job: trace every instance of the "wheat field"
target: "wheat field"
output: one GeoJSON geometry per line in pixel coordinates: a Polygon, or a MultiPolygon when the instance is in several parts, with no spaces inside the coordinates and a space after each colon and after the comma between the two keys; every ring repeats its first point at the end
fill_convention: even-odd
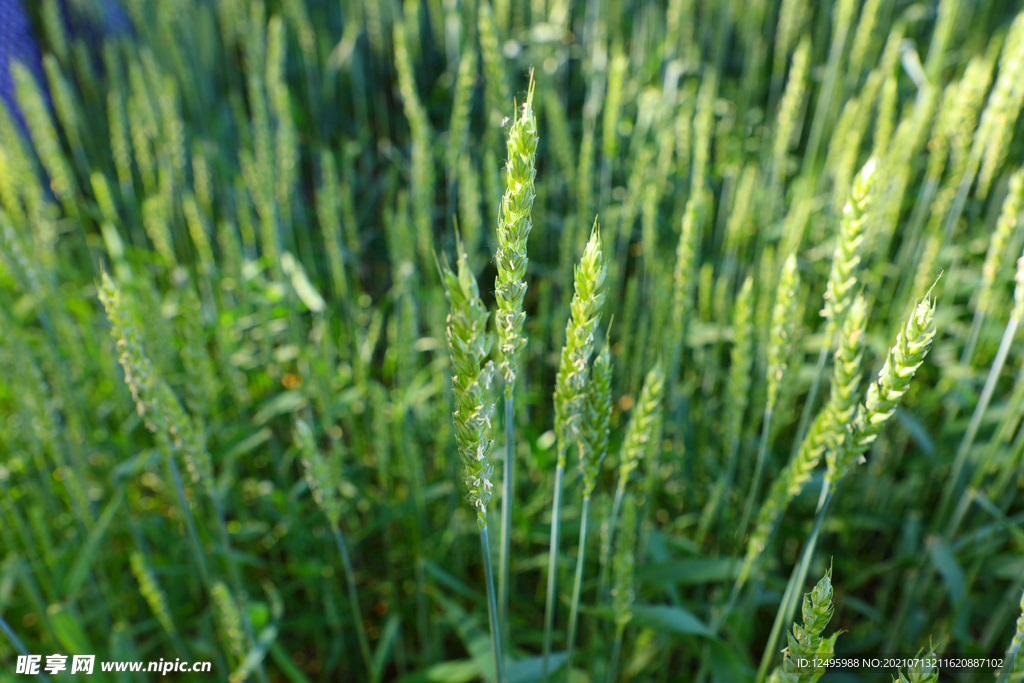
{"type": "MultiPolygon", "coordinates": [[[[444,683],[1024,681],[1024,354],[1016,336],[1024,311],[1024,9],[1015,1],[757,0],[123,0],[125,27],[100,32],[102,2],[43,0],[23,3],[39,40],[41,61],[10,62],[15,106],[0,106],[0,656],[0,682],[23,680],[26,655],[93,655],[100,661],[208,661],[211,672],[162,674],[169,680],[444,683]]],[[[143,683],[153,674],[96,668],[95,680],[143,683]]],[[[78,680],[79,674],[39,671],[40,680],[78,680]]]]}

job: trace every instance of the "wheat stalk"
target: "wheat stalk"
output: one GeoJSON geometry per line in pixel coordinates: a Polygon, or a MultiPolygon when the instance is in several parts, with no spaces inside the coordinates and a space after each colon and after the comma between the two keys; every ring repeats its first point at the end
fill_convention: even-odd
{"type": "Polygon", "coordinates": [[[497,307],[495,322],[498,334],[499,368],[504,380],[506,450],[503,477],[499,574],[500,621],[505,626],[507,615],[513,483],[514,441],[513,404],[519,358],[528,341],[522,331],[526,316],[523,310],[523,301],[527,288],[525,277],[528,263],[527,242],[533,226],[531,214],[535,196],[534,184],[538,138],[533,106],[534,83],[531,78],[526,100],[509,132],[507,145],[508,157],[506,168],[507,189],[502,200],[498,226],[497,273],[495,292],[497,307]]]}
{"type": "Polygon", "coordinates": [[[525,277],[528,261],[526,250],[528,238],[533,227],[531,213],[535,196],[534,184],[536,152],[538,141],[536,122],[532,107],[533,99],[533,86],[532,81],[527,97],[508,137],[508,161],[506,167],[507,188],[501,204],[501,215],[498,225],[498,248],[496,254],[497,276],[495,284],[495,295],[498,308],[495,319],[498,334],[499,368],[505,381],[505,397],[511,398],[515,388],[518,358],[526,344],[523,328],[525,317],[523,302],[527,287],[525,277]]]}
{"type": "Polygon", "coordinates": [[[187,464],[193,483],[200,484],[208,493],[212,493],[213,471],[208,452],[169,386],[154,373],[152,361],[145,354],[142,339],[126,300],[121,291],[107,273],[103,273],[99,294],[111,325],[111,333],[120,352],[119,361],[124,371],[125,382],[130,388],[138,413],[155,437],[171,469],[182,512],[193,548],[193,553],[204,585],[209,583],[208,572],[189,504],[185,495],[175,457],[181,455],[187,464]]]}
{"type": "Polygon", "coordinates": [[[606,455],[610,430],[609,425],[612,409],[611,392],[612,367],[608,337],[594,361],[587,386],[582,431],[578,441],[580,462],[579,466],[583,481],[583,494],[579,543],[570,611],[566,667],[571,671],[572,657],[574,647],[585,558],[590,504],[597,477],[606,455]]]}
{"type": "Polygon", "coordinates": [[[860,249],[864,240],[866,215],[873,201],[877,159],[871,158],[864,165],[854,181],[844,207],[821,315],[826,318],[825,340],[820,352],[808,396],[805,400],[790,459],[795,460],[803,441],[817,397],[828,356],[834,342],[835,333],[841,328],[847,311],[853,300],[853,294],[857,281],[857,270],[860,263],[860,249]]]}
{"type": "Polygon", "coordinates": [[[435,199],[433,154],[431,147],[431,127],[429,119],[417,92],[409,49],[407,42],[412,29],[407,30],[403,23],[395,22],[394,29],[395,62],[404,111],[409,123],[412,141],[410,162],[411,176],[411,193],[417,250],[424,264],[434,251],[433,214],[435,199]]]}
{"type": "Polygon", "coordinates": [[[29,134],[44,168],[50,179],[49,186],[70,218],[78,218],[77,201],[79,193],[74,173],[63,153],[59,137],[51,119],[47,103],[39,84],[30,70],[23,64],[16,62],[10,66],[18,101],[23,110],[29,134]]]}
{"type": "Polygon", "coordinates": [[[458,172],[460,161],[463,157],[469,156],[464,149],[469,138],[472,98],[477,71],[478,58],[474,43],[470,41],[460,58],[453,98],[452,113],[449,125],[448,147],[446,154],[450,185],[458,172]]]}
{"type": "Polygon", "coordinates": [[[666,341],[666,354],[669,362],[668,369],[668,378],[674,390],[681,361],[685,335],[693,304],[696,257],[696,241],[699,229],[699,214],[702,205],[699,196],[691,196],[687,200],[681,221],[680,231],[672,280],[671,321],[666,341]]]}
{"type": "Polygon", "coordinates": [[[452,390],[456,405],[453,415],[457,448],[463,465],[468,501],[476,513],[477,525],[480,530],[492,643],[497,683],[504,681],[501,640],[488,540],[486,510],[492,494],[493,467],[487,460],[494,443],[487,435],[494,405],[487,397],[494,371],[493,361],[487,360],[493,339],[486,329],[489,313],[480,299],[477,282],[468,265],[468,256],[463,250],[461,240],[457,240],[458,255],[456,272],[445,264],[439,264],[443,286],[450,305],[446,333],[453,369],[452,390]]]}
{"type": "Polygon", "coordinates": [[[605,294],[603,286],[607,270],[601,247],[600,235],[596,221],[582,257],[574,272],[574,294],[570,307],[571,315],[567,323],[554,394],[555,430],[557,445],[557,452],[545,610],[542,680],[547,680],[550,654],[557,582],[557,557],[559,545],[560,518],[562,491],[567,452],[579,436],[584,404],[589,362],[594,346],[594,333],[600,320],[605,294]]]}
{"type": "Polygon", "coordinates": [[[932,325],[935,308],[934,300],[927,296],[917,304],[898,334],[877,379],[869,388],[864,402],[857,409],[852,425],[834,425],[822,434],[827,443],[840,443],[833,432],[840,428],[846,432],[837,453],[831,454],[820,494],[814,523],[800,562],[795,566],[771,631],[756,681],[761,682],[771,661],[771,654],[783,624],[788,621],[795,606],[796,587],[802,584],[806,576],[822,525],[838,483],[854,463],[862,461],[864,455],[877,438],[882,429],[895,412],[897,404],[909,387],[911,380],[927,354],[935,335],[932,325]]]}

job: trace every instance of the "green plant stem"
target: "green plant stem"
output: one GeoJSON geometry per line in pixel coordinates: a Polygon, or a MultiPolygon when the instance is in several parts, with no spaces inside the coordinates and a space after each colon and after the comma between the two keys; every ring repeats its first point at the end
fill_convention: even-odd
{"type": "MultiPolygon", "coordinates": [[[[22,642],[18,637],[5,619],[0,614],[0,629],[7,637],[13,646],[21,655],[26,656],[30,654],[22,642]]],[[[36,674],[39,680],[47,681],[51,680],[41,672],[36,674]]]]}
{"type": "Polygon", "coordinates": [[[791,622],[793,612],[798,604],[802,586],[806,578],[820,532],[821,527],[834,494],[834,487],[830,486],[829,479],[824,479],[813,526],[800,561],[794,568],[790,578],[763,654],[756,678],[754,683],[763,683],[774,656],[776,644],[786,625],[791,622]]]}
{"type": "Polygon", "coordinates": [[[624,626],[617,625],[611,657],[607,674],[607,683],[614,683],[617,677],[617,671],[621,655],[621,651],[624,631],[624,626]]]}
{"type": "Polygon", "coordinates": [[[505,678],[504,674],[501,644],[501,633],[499,624],[489,543],[488,530],[486,525],[480,528],[481,548],[488,602],[488,608],[492,645],[495,662],[495,683],[504,683],[505,678]]]}
{"type": "Polygon", "coordinates": [[[609,531],[606,544],[601,548],[600,565],[600,575],[598,593],[598,601],[604,600],[608,582],[608,571],[611,549],[613,545],[613,536],[624,494],[627,479],[620,476],[610,513],[607,520],[609,531]]]}
{"type": "Polygon", "coordinates": [[[571,671],[571,667],[577,626],[579,603],[584,569],[590,501],[590,496],[585,496],[582,503],[580,531],[576,570],[570,610],[570,619],[567,646],[567,656],[566,663],[567,671],[571,671]]]}
{"type": "Polygon", "coordinates": [[[352,565],[345,541],[341,529],[336,527],[333,534],[342,560],[349,600],[360,650],[366,670],[372,680],[379,680],[374,667],[368,640],[364,627],[358,600],[358,594],[352,565]]]}
{"type": "Polygon", "coordinates": [[[509,387],[505,401],[505,426],[506,452],[503,470],[501,519],[498,589],[499,601],[499,621],[503,635],[508,636],[508,611],[510,567],[511,509],[513,493],[513,456],[514,452],[513,435],[513,401],[514,387],[509,387]]]}
{"type": "Polygon", "coordinates": [[[167,460],[181,508],[187,530],[193,550],[203,586],[209,590],[210,585],[209,576],[206,564],[205,558],[195,525],[195,521],[186,497],[180,471],[173,456],[168,454],[167,460]]]}
{"type": "Polygon", "coordinates": [[[1003,335],[1001,342],[967,429],[956,452],[950,476],[947,481],[939,508],[940,512],[938,519],[942,519],[947,511],[953,495],[962,487],[963,471],[967,463],[967,457],[973,443],[982,419],[990,401],[1003,366],[1005,362],[1020,321],[1016,316],[1011,316],[1003,335]]]}
{"type": "Polygon", "coordinates": [[[741,521],[737,529],[737,537],[739,544],[743,542],[763,475],[767,452],[772,416],[772,410],[766,408],[764,415],[758,453],[753,477],[741,521]]]}
{"type": "Polygon", "coordinates": [[[985,317],[983,310],[979,308],[974,312],[968,337],[961,355],[960,364],[965,366],[971,359],[979,337],[981,327],[985,317]]]}
{"type": "Polygon", "coordinates": [[[560,464],[556,466],[554,497],[552,510],[548,576],[544,620],[544,632],[542,666],[542,681],[546,682],[548,678],[549,662],[551,650],[553,623],[557,583],[557,560],[559,544],[560,520],[560,513],[564,473],[564,465],[560,464]]]}
{"type": "Polygon", "coordinates": [[[1019,643],[1008,657],[998,679],[997,679],[996,683],[1006,683],[1020,650],[1021,646],[1019,643]]]}
{"type": "Polygon", "coordinates": [[[1022,636],[1022,632],[1018,629],[1015,634],[1014,639],[1015,644],[1013,648],[1012,652],[1008,653],[1007,660],[1002,668],[996,683],[1006,683],[1010,674],[1013,670],[1016,659],[1020,653],[1022,636]]]}

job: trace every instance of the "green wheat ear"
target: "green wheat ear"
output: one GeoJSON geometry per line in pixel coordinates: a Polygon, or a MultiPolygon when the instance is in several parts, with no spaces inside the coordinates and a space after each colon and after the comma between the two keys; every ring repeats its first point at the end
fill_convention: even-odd
{"type": "Polygon", "coordinates": [[[337,473],[324,458],[316,444],[312,430],[304,420],[296,420],[294,432],[294,442],[299,450],[306,478],[315,502],[324,513],[330,523],[332,531],[338,529],[342,511],[338,492],[341,483],[337,473]]]}
{"type": "Polygon", "coordinates": [[[228,650],[234,658],[236,663],[243,661],[246,651],[245,640],[240,611],[233,595],[223,582],[217,581],[211,588],[211,592],[214,602],[217,623],[228,650]]]}
{"type": "Polygon", "coordinates": [[[934,660],[935,656],[933,647],[929,647],[928,649],[922,648],[916,654],[914,659],[916,660],[911,666],[907,667],[906,673],[900,672],[897,678],[893,678],[893,683],[938,683],[938,671],[934,669],[929,660],[934,660]]]}
{"type": "Polygon", "coordinates": [[[732,316],[733,342],[730,358],[730,366],[726,389],[729,405],[726,418],[726,433],[738,439],[742,429],[742,421],[747,406],[749,392],[752,382],[754,319],[754,300],[753,277],[748,275],[743,284],[737,297],[732,316]]]}
{"type": "Polygon", "coordinates": [[[533,110],[534,83],[531,78],[528,95],[508,135],[507,188],[501,203],[501,212],[498,225],[497,275],[495,293],[498,309],[495,318],[500,356],[500,369],[505,381],[505,396],[511,397],[515,385],[518,359],[527,342],[522,332],[525,319],[522,303],[528,286],[524,280],[528,261],[526,247],[533,226],[531,212],[536,194],[534,187],[536,155],[538,140],[536,121],[533,110]]]}
{"type": "Polygon", "coordinates": [[[829,475],[831,482],[838,482],[855,462],[859,461],[875,441],[885,424],[895,412],[897,404],[909,387],[911,380],[927,354],[935,335],[932,325],[936,303],[928,295],[918,303],[898,335],[875,382],[868,390],[865,401],[858,409],[844,447],[835,457],[835,465],[830,468],[829,475]]]}
{"type": "Polygon", "coordinates": [[[837,632],[828,638],[822,638],[822,633],[833,615],[831,567],[810,593],[805,594],[802,609],[802,624],[794,624],[792,633],[787,634],[788,645],[783,651],[783,661],[773,672],[769,678],[769,683],[816,683],[825,672],[825,666],[811,666],[803,665],[800,660],[814,660],[823,661],[833,656],[835,642],[841,632],[837,632]]]}
{"type": "Polygon", "coordinates": [[[612,367],[608,339],[594,360],[587,386],[582,429],[579,441],[580,463],[580,470],[583,477],[583,496],[588,499],[592,496],[600,469],[606,455],[610,431],[609,424],[612,410],[611,391],[612,367]]]}
{"type": "Polygon", "coordinates": [[[627,428],[627,432],[622,444],[620,458],[620,476],[624,481],[635,470],[654,442],[657,431],[656,427],[661,417],[665,378],[660,361],[650,369],[646,376],[640,396],[627,428]]]}
{"type": "Polygon", "coordinates": [[[1011,312],[1011,318],[1020,321],[1024,315],[1024,255],[1017,260],[1016,264],[1014,298],[1014,305],[1011,312]]]}
{"type": "Polygon", "coordinates": [[[492,337],[486,330],[489,313],[480,299],[477,282],[469,267],[462,243],[458,240],[457,270],[453,271],[447,264],[440,264],[441,277],[450,306],[446,334],[454,371],[452,388],[456,405],[453,415],[458,450],[464,466],[469,501],[477,513],[477,523],[480,528],[486,527],[486,509],[491,497],[493,467],[487,460],[494,442],[486,436],[495,404],[486,398],[494,372],[493,362],[486,360],[491,350],[492,337]]]}
{"type": "Polygon", "coordinates": [[[138,412],[166,455],[182,454],[193,482],[202,486],[206,494],[212,494],[214,481],[212,463],[204,441],[167,383],[154,372],[152,361],[145,353],[141,335],[135,323],[134,317],[122,291],[104,271],[98,295],[105,308],[111,325],[111,333],[120,352],[119,360],[138,412]]]}
{"type": "Polygon", "coordinates": [[[50,180],[49,186],[69,216],[77,217],[77,185],[73,170],[63,152],[59,136],[51,118],[48,106],[40,85],[30,70],[21,63],[15,62],[11,67],[11,75],[13,79],[18,101],[22,109],[31,140],[50,180]]]}
{"type": "Polygon", "coordinates": [[[857,406],[857,393],[861,379],[861,363],[863,358],[864,340],[868,315],[866,302],[863,296],[858,294],[854,299],[842,328],[834,362],[830,399],[827,405],[830,426],[826,433],[826,443],[829,449],[827,457],[830,470],[835,469],[835,455],[841,452],[846,431],[845,427],[854,416],[857,406]]]}
{"type": "Polygon", "coordinates": [[[811,41],[805,36],[800,42],[794,54],[784,94],[779,107],[777,130],[773,139],[771,170],[773,181],[777,183],[784,183],[786,172],[786,156],[792,143],[793,133],[798,127],[801,106],[807,86],[806,81],[809,65],[811,41]]]}
{"type": "Polygon", "coordinates": [[[566,335],[556,379],[556,387],[554,397],[555,419],[555,430],[558,441],[558,465],[564,467],[566,454],[579,433],[588,366],[594,345],[594,333],[600,320],[601,310],[605,297],[603,286],[607,271],[601,248],[600,236],[596,222],[580,262],[575,269],[575,292],[571,304],[571,315],[566,327],[566,335]]]}
{"type": "Polygon", "coordinates": [[[830,345],[843,320],[852,301],[852,294],[857,281],[855,272],[861,260],[859,253],[865,234],[865,220],[872,200],[877,160],[872,158],[864,166],[854,181],[849,197],[844,207],[831,270],[825,295],[825,304],[822,314],[827,318],[826,344],[830,345]]]}
{"type": "Polygon", "coordinates": [[[132,551],[129,557],[131,570],[139,584],[140,592],[166,633],[172,637],[176,635],[177,630],[167,605],[166,597],[149,568],[142,553],[138,551],[132,551]]]}
{"type": "Polygon", "coordinates": [[[991,308],[993,287],[998,270],[1004,259],[1009,241],[1018,224],[1018,217],[1024,197],[1024,168],[1020,168],[1010,177],[1008,191],[1001,208],[982,267],[976,310],[981,314],[987,314],[991,308]]]}
{"type": "Polygon", "coordinates": [[[776,298],[772,312],[771,325],[767,350],[767,367],[766,371],[767,387],[766,407],[769,412],[773,411],[779,394],[780,386],[787,370],[792,344],[792,328],[797,315],[798,299],[797,295],[800,288],[800,279],[795,254],[790,254],[784,263],[776,294],[776,298]]]}

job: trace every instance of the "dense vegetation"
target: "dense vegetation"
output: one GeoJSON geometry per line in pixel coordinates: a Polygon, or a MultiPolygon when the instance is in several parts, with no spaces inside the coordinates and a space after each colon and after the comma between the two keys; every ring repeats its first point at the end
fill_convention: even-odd
{"type": "MultiPolygon", "coordinates": [[[[766,0],[492,0],[125,0],[135,30],[103,37],[68,29],[59,0],[43,0],[30,8],[43,48],[43,68],[13,67],[20,111],[0,111],[0,620],[0,680],[12,680],[17,654],[96,654],[100,660],[211,660],[217,681],[469,681],[596,681],[935,681],[935,671],[799,667],[800,656],[941,653],[1007,658],[999,680],[1022,680],[1024,557],[1024,354],[1015,337],[1024,309],[1022,126],[1024,95],[1024,15],[1014,3],[766,0]]],[[[940,671],[941,680],[986,680],[998,672],[988,667],[940,671]]],[[[70,0],[66,13],[88,24],[92,3],[70,0]]],[[[147,675],[95,673],[96,680],[148,681],[147,675]]]]}

